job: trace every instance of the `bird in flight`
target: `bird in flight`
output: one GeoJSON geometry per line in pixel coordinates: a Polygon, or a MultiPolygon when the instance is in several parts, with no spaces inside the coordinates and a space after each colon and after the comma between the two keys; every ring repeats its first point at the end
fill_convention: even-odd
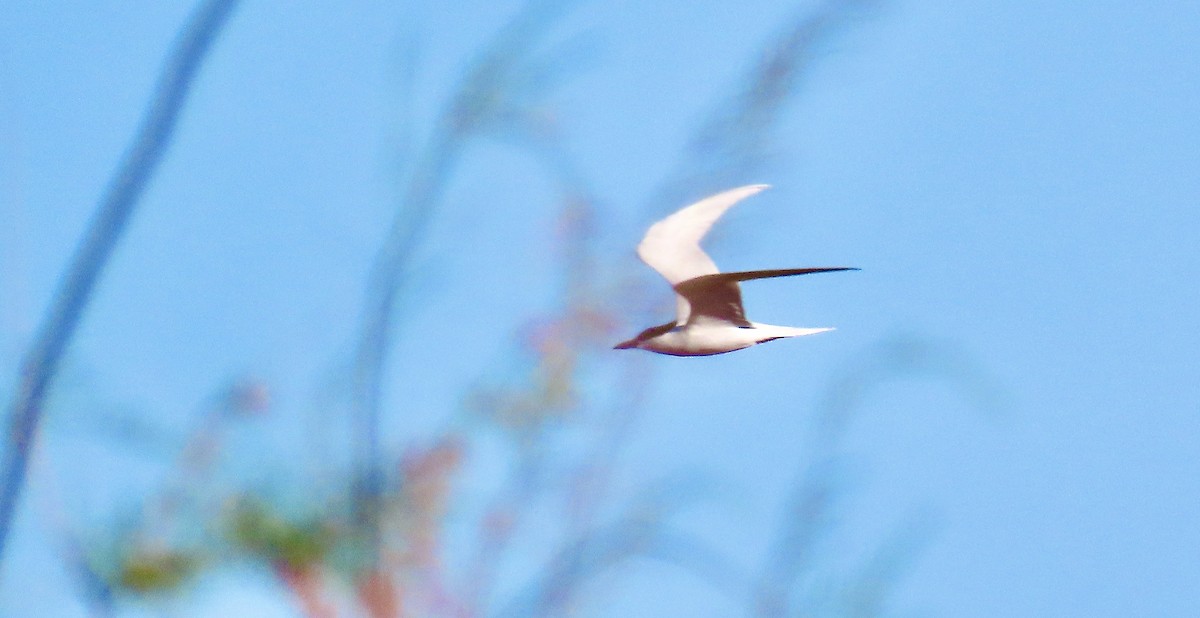
{"type": "Polygon", "coordinates": [[[833,330],[829,328],[799,328],[755,323],[745,317],[739,283],[747,280],[859,269],[844,267],[830,267],[762,270],[722,273],[700,246],[700,242],[717,219],[734,204],[769,187],[760,184],[736,188],[711,196],[685,207],[651,226],[637,248],[638,255],[645,263],[658,272],[673,286],[677,300],[676,318],[664,324],[648,328],[632,339],[617,344],[614,349],[636,348],[673,356],[701,356],[725,353],[782,338],[803,336],[833,330]]]}

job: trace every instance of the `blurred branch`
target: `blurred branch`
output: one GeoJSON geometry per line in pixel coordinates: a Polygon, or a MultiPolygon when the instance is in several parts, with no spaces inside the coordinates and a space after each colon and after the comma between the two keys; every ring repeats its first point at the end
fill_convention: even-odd
{"type": "MultiPolygon", "coordinates": [[[[808,561],[821,534],[830,528],[832,515],[831,498],[834,488],[830,476],[840,445],[866,393],[897,376],[928,375],[948,381],[961,388],[980,409],[991,410],[999,398],[998,390],[987,376],[968,355],[950,345],[912,336],[887,338],[864,350],[833,378],[818,403],[813,436],[790,497],[784,508],[784,516],[770,554],[764,564],[752,604],[757,616],[792,616],[789,595],[794,584],[812,563],[808,561]]],[[[895,578],[900,554],[908,558],[928,533],[919,527],[923,522],[915,520],[890,542],[866,571],[846,601],[854,604],[846,615],[876,615],[880,597],[895,578]]]]}
{"type": "Polygon", "coordinates": [[[573,498],[574,508],[572,524],[575,531],[582,532],[590,528],[609,496],[612,473],[636,422],[645,408],[649,384],[652,378],[650,365],[639,356],[629,355],[622,368],[621,397],[612,407],[602,429],[602,434],[593,446],[584,477],[578,482],[580,486],[575,490],[573,498]]]}
{"type": "Polygon", "coordinates": [[[897,528],[892,534],[857,571],[845,590],[838,615],[850,618],[867,618],[883,615],[884,601],[890,591],[900,579],[903,573],[928,544],[934,532],[934,526],[928,514],[917,513],[897,528]]]}
{"type": "Polygon", "coordinates": [[[464,603],[470,610],[471,615],[482,615],[501,565],[504,554],[524,518],[525,511],[530,508],[537,491],[543,456],[538,446],[522,449],[520,462],[500,493],[486,509],[481,524],[481,531],[477,549],[468,569],[469,583],[464,593],[464,603]]]}
{"type": "Polygon", "coordinates": [[[5,452],[0,489],[0,558],[1,562],[26,474],[31,446],[36,434],[45,399],[65,351],[85,310],[98,279],[116,247],[140,197],[161,160],[169,144],[188,93],[206,55],[236,5],[237,0],[207,0],[195,10],[182,31],[162,73],[151,105],[131,146],[101,201],[85,236],[78,247],[33,343],[24,360],[12,407],[9,445],[5,452]]]}
{"type": "Polygon", "coordinates": [[[74,574],[84,593],[84,598],[92,616],[96,618],[105,618],[115,615],[115,593],[109,582],[96,570],[82,545],[75,539],[69,539],[64,548],[67,566],[74,574]]]}
{"type": "MultiPolygon", "coordinates": [[[[482,523],[478,550],[469,569],[471,583],[466,592],[466,603],[475,615],[483,614],[502,559],[532,502],[543,488],[547,461],[544,443],[549,440],[550,421],[576,412],[581,403],[575,384],[583,358],[588,350],[595,350],[594,341],[604,337],[607,318],[594,304],[596,283],[592,251],[594,231],[594,205],[574,170],[572,160],[563,152],[557,139],[545,139],[538,145],[566,194],[558,220],[562,251],[561,260],[562,288],[565,304],[557,314],[536,322],[521,342],[534,355],[534,362],[526,381],[515,388],[494,388],[483,390],[474,397],[474,405],[492,421],[509,430],[518,447],[518,465],[487,510],[482,523]]],[[[595,451],[594,461],[614,453],[601,449],[595,451]]]]}
{"type": "Polygon", "coordinates": [[[359,472],[355,490],[358,518],[372,528],[378,527],[371,512],[384,483],[379,431],[381,382],[394,329],[394,319],[406,268],[430,224],[435,208],[468,141],[485,134],[506,131],[526,132],[533,116],[532,105],[550,85],[543,69],[531,70],[529,55],[565,3],[531,1],[469,67],[455,97],[437,122],[429,147],[419,157],[386,238],[371,268],[354,368],[353,401],[359,472]]]}
{"type": "Polygon", "coordinates": [[[862,352],[831,380],[818,406],[819,413],[813,448],[823,452],[830,452],[841,439],[859,406],[869,393],[884,384],[899,377],[910,376],[924,376],[941,380],[955,386],[978,411],[994,415],[1004,407],[1004,392],[971,355],[949,343],[913,335],[894,335],[881,340],[862,352]]]}
{"type": "Polygon", "coordinates": [[[521,616],[541,617],[555,615],[594,577],[624,561],[634,558],[647,558],[676,566],[736,598],[744,587],[745,576],[735,569],[727,558],[698,539],[669,531],[658,519],[634,514],[611,526],[595,531],[567,545],[543,571],[544,577],[511,602],[498,616],[505,618],[521,616]]]}
{"type": "Polygon", "coordinates": [[[830,477],[830,470],[827,464],[808,471],[794,488],[784,508],[785,516],[761,573],[752,601],[753,614],[761,617],[788,616],[788,595],[796,579],[812,563],[816,544],[829,527],[835,488],[830,477]]]}
{"type": "Polygon", "coordinates": [[[879,0],[826,0],[814,9],[806,9],[793,20],[765,51],[743,78],[735,96],[718,106],[709,116],[695,134],[677,171],[659,193],[656,203],[673,204],[750,181],[770,159],[773,136],[786,105],[797,95],[823,44],[845,24],[877,4],[879,0]]]}

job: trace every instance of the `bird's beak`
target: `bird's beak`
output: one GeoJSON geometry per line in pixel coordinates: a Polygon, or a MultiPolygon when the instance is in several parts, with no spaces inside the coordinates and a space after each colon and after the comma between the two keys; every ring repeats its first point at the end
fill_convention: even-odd
{"type": "Polygon", "coordinates": [[[616,344],[613,349],[628,349],[637,347],[637,339],[632,339],[616,344]]]}

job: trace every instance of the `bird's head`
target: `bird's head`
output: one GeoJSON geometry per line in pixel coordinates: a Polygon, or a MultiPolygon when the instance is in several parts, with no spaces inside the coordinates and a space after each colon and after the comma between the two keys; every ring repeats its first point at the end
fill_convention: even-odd
{"type": "Polygon", "coordinates": [[[613,349],[625,349],[640,348],[644,342],[648,341],[672,330],[676,325],[675,321],[669,323],[645,329],[634,338],[617,344],[613,349]]]}

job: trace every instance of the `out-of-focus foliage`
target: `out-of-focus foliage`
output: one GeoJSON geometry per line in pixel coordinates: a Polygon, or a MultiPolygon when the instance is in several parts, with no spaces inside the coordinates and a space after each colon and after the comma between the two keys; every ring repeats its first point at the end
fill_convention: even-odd
{"type": "Polygon", "coordinates": [[[183,550],[164,548],[133,548],[130,552],[122,556],[115,582],[119,587],[137,594],[161,594],[175,590],[195,575],[203,565],[203,560],[194,553],[183,550]]]}
{"type": "Polygon", "coordinates": [[[269,505],[250,497],[237,504],[229,515],[228,535],[233,545],[265,563],[296,571],[311,568],[326,561],[337,538],[335,527],[321,520],[292,521],[273,511],[269,505]]]}

